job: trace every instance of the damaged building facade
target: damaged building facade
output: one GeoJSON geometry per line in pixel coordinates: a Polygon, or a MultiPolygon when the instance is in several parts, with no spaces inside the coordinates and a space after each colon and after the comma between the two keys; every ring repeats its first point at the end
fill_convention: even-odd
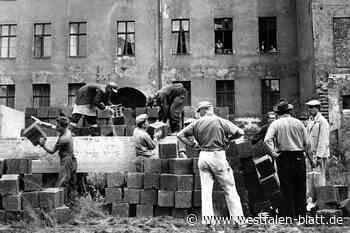
{"type": "Polygon", "coordinates": [[[130,0],[66,0],[62,1],[46,0],[29,1],[21,0],[13,1],[0,1],[1,49],[0,69],[1,101],[20,110],[33,106],[65,106],[72,103],[75,90],[84,83],[114,81],[123,87],[127,86],[136,88],[148,96],[155,92],[160,87],[173,82],[182,82],[189,91],[188,105],[195,106],[200,100],[210,100],[218,106],[228,106],[231,114],[236,117],[257,117],[270,110],[280,97],[288,98],[297,108],[300,100],[300,84],[298,70],[298,57],[296,0],[254,0],[250,1],[238,0],[146,0],[142,1],[130,0]]]}

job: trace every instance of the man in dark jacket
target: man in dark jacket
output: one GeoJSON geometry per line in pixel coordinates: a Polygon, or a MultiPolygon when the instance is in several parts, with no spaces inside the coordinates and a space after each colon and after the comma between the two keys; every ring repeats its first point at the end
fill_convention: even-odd
{"type": "Polygon", "coordinates": [[[79,121],[82,116],[84,117],[84,121],[83,125],[86,124],[92,127],[97,127],[97,116],[96,111],[98,107],[101,110],[107,109],[111,111],[113,110],[108,106],[111,105],[111,97],[113,93],[118,91],[118,86],[114,83],[110,83],[104,88],[98,84],[88,84],[82,87],[77,91],[76,96],[75,103],[73,107],[71,126],[72,125],[76,127],[79,121]]]}

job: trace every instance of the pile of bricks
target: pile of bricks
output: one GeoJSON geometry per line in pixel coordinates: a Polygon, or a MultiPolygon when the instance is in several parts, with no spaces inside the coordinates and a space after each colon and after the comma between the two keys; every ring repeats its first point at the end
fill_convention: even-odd
{"type": "Polygon", "coordinates": [[[39,218],[47,214],[60,223],[67,222],[70,218],[70,211],[68,207],[64,205],[64,189],[60,188],[43,188],[43,178],[42,174],[32,174],[32,164],[30,159],[7,159],[3,160],[0,160],[0,172],[1,176],[0,181],[0,222],[23,221],[21,220],[30,221],[35,218],[39,218]]]}

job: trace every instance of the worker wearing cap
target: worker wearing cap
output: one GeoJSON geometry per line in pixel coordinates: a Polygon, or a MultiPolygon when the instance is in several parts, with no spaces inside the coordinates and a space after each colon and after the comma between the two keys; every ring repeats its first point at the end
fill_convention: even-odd
{"type": "Polygon", "coordinates": [[[330,155],[329,146],[329,133],[330,127],[328,122],[324,116],[320,112],[321,103],[317,100],[311,100],[306,103],[310,116],[307,126],[307,134],[310,140],[311,146],[311,151],[314,162],[316,166],[316,170],[319,170],[320,174],[320,181],[319,185],[326,186],[326,162],[330,155]]]}
{"type": "Polygon", "coordinates": [[[58,140],[55,145],[52,149],[47,147],[45,138],[40,138],[39,145],[47,152],[51,154],[58,152],[60,159],[59,177],[56,186],[65,188],[65,204],[68,206],[72,206],[74,203],[75,194],[76,190],[76,180],[77,162],[75,156],[74,158],[73,140],[71,132],[68,128],[69,122],[68,118],[64,117],[58,117],[57,120],[56,129],[59,134],[58,140]]]}
{"type": "Polygon", "coordinates": [[[286,100],[282,100],[277,106],[278,119],[271,123],[267,131],[264,141],[271,154],[276,160],[278,174],[280,182],[281,198],[279,209],[280,215],[286,217],[293,217],[304,216],[306,212],[306,177],[305,152],[308,153],[309,147],[306,130],[302,122],[290,115],[292,109],[286,100]]]}
{"type": "Polygon", "coordinates": [[[236,138],[240,137],[245,133],[231,122],[215,115],[212,104],[206,101],[204,101],[199,104],[197,111],[200,115],[199,119],[182,130],[176,135],[184,144],[195,146],[197,141],[200,147],[200,151],[198,165],[201,183],[202,213],[202,220],[204,224],[209,224],[211,223],[208,218],[214,216],[212,197],[212,192],[214,180],[215,178],[222,188],[224,192],[230,216],[234,217],[243,216],[243,214],[241,202],[235,186],[235,182],[232,169],[226,159],[225,148],[230,138],[236,138]],[[194,136],[196,142],[189,140],[190,136],[194,136]]]}
{"type": "Polygon", "coordinates": [[[86,124],[92,127],[97,127],[97,108],[101,110],[107,109],[111,112],[113,111],[110,107],[111,103],[111,99],[112,95],[118,91],[118,87],[115,83],[111,83],[107,84],[105,88],[98,84],[89,84],[85,85],[79,89],[76,94],[75,104],[73,105],[72,120],[71,125],[76,127],[81,117],[84,117],[84,125],[86,124]]]}
{"type": "Polygon", "coordinates": [[[157,131],[154,135],[154,139],[153,141],[151,137],[146,131],[146,130],[149,125],[148,119],[148,115],[146,114],[141,114],[136,117],[136,127],[133,132],[133,136],[135,143],[136,159],[135,163],[137,172],[143,172],[142,169],[142,165],[143,159],[148,158],[150,158],[154,156],[153,150],[156,148],[156,142],[158,141],[161,132],[157,131]]]}

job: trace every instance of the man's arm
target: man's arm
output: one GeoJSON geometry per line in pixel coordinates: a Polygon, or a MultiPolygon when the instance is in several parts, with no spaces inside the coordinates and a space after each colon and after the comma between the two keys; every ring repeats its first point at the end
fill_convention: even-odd
{"type": "Polygon", "coordinates": [[[242,137],[244,135],[244,131],[240,128],[231,122],[223,118],[222,125],[226,134],[227,135],[228,135],[230,139],[236,139],[242,137]]]}
{"type": "Polygon", "coordinates": [[[317,149],[316,150],[316,157],[325,157],[325,155],[328,156],[328,154],[326,150],[329,148],[329,125],[327,121],[323,120],[320,123],[319,133],[317,149]]]}
{"type": "Polygon", "coordinates": [[[270,152],[273,157],[278,157],[278,155],[276,151],[275,150],[274,140],[276,133],[276,131],[275,124],[273,123],[268,127],[267,132],[264,139],[264,142],[267,147],[267,148],[270,152]]]}
{"type": "Polygon", "coordinates": [[[40,138],[39,144],[44,150],[50,154],[53,154],[57,152],[59,147],[59,139],[57,142],[54,147],[55,148],[50,149],[52,148],[47,147],[46,143],[46,139],[42,138],[40,138]]]}
{"type": "Polygon", "coordinates": [[[103,95],[104,95],[103,91],[98,89],[97,91],[96,89],[96,94],[93,100],[93,104],[99,108],[100,110],[104,110],[106,106],[105,105],[102,100],[103,100],[103,95]]]}
{"type": "Polygon", "coordinates": [[[194,124],[192,123],[183,129],[177,134],[177,138],[183,143],[187,145],[194,146],[196,145],[195,141],[189,140],[190,139],[186,138],[194,135],[194,124]]]}
{"type": "MultiPolygon", "coordinates": [[[[155,141],[153,140],[152,139],[148,134],[149,133],[146,133],[143,138],[144,141],[147,146],[148,149],[151,150],[155,149],[156,145],[155,141]]],[[[155,140],[157,140],[156,138],[155,136],[155,140]]]]}

